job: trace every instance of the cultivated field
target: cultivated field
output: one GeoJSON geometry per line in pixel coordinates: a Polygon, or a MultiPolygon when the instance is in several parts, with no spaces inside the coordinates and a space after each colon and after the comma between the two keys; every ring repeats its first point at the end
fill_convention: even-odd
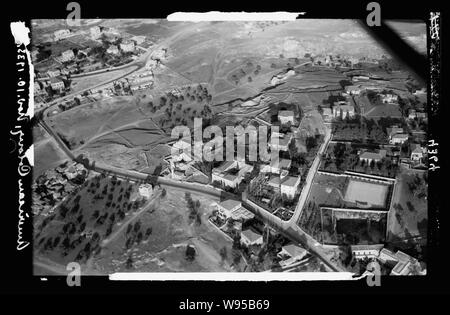
{"type": "Polygon", "coordinates": [[[354,180],[350,180],[345,194],[345,200],[353,203],[360,202],[366,203],[369,205],[377,207],[385,207],[387,194],[388,194],[388,186],[374,183],[360,181],[354,180]]]}
{"type": "Polygon", "coordinates": [[[227,248],[227,252],[231,253],[232,241],[210,223],[207,219],[212,210],[213,201],[199,195],[192,195],[193,200],[200,202],[200,211],[201,225],[189,219],[189,211],[187,207],[183,192],[175,190],[167,190],[167,195],[161,199],[159,206],[153,211],[146,212],[140,218],[143,229],[151,227],[153,232],[148,240],[127,249],[123,249],[128,237],[125,232],[105,248],[95,263],[96,268],[108,273],[115,271],[160,272],[195,272],[214,271],[219,272],[230,271],[231,257],[227,258],[223,262],[219,252],[223,247],[227,248]],[[195,246],[197,254],[193,261],[188,261],[185,256],[187,244],[195,246]],[[131,256],[133,261],[133,267],[127,270],[125,262],[131,256]]]}
{"type": "MultiPolygon", "coordinates": [[[[404,239],[408,239],[416,237],[427,239],[427,229],[428,211],[426,195],[422,196],[414,193],[409,187],[409,184],[413,183],[415,178],[414,172],[403,171],[397,179],[396,190],[393,196],[390,218],[389,225],[389,240],[394,241],[404,239]]],[[[423,176],[420,172],[418,176],[423,176]]],[[[425,192],[428,189],[424,187],[425,192]]]]}

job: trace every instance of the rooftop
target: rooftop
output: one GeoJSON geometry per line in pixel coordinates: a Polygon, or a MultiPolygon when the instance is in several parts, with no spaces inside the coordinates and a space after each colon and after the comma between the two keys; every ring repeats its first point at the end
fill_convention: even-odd
{"type": "Polygon", "coordinates": [[[289,110],[283,110],[278,112],[278,116],[285,117],[290,117],[294,116],[294,112],[289,110]]]}
{"type": "Polygon", "coordinates": [[[232,218],[236,220],[242,219],[246,220],[251,219],[254,217],[254,214],[246,209],[242,207],[241,207],[232,212],[232,218]]]}
{"type": "Polygon", "coordinates": [[[248,229],[241,232],[241,236],[243,236],[249,240],[250,242],[254,242],[261,238],[263,236],[258,233],[257,233],[250,229],[248,229]]]}
{"type": "Polygon", "coordinates": [[[222,172],[223,172],[231,167],[235,164],[235,161],[227,161],[225,162],[218,167],[213,169],[213,171],[221,173],[222,172]]]}
{"type": "Polygon", "coordinates": [[[271,167],[287,168],[290,167],[291,163],[291,160],[287,159],[286,159],[280,158],[282,159],[275,159],[271,160],[271,164],[270,162],[271,167]]]}
{"type": "Polygon", "coordinates": [[[282,183],[283,186],[288,186],[292,187],[296,186],[297,183],[299,179],[299,177],[287,176],[286,178],[285,176],[285,180],[282,183]]]}
{"type": "Polygon", "coordinates": [[[241,206],[241,202],[236,200],[231,199],[227,199],[227,200],[220,202],[219,205],[224,208],[228,210],[231,210],[238,206],[241,206]]]}
{"type": "Polygon", "coordinates": [[[288,253],[289,256],[291,257],[295,257],[303,255],[306,251],[307,252],[305,249],[294,244],[288,244],[290,245],[283,246],[282,249],[283,250],[288,253]]]}
{"type": "Polygon", "coordinates": [[[51,76],[50,81],[51,84],[56,83],[63,82],[60,78],[56,77],[52,77],[51,76]]]}

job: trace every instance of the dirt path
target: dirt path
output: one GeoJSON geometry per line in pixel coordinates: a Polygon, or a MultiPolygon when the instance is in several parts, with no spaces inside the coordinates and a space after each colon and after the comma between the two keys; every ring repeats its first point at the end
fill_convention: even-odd
{"type": "Polygon", "coordinates": [[[106,247],[111,241],[115,240],[128,225],[129,224],[140,216],[145,212],[156,205],[154,205],[155,202],[159,203],[160,199],[161,192],[162,191],[158,190],[151,200],[149,200],[148,204],[142,208],[142,209],[135,213],[129,218],[121,224],[120,228],[117,230],[107,238],[102,241],[101,246],[102,247],[106,247]]]}

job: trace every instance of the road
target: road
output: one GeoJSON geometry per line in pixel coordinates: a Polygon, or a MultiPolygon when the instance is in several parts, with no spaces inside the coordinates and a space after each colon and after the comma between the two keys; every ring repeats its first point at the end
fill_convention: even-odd
{"type": "Polygon", "coordinates": [[[273,228],[290,239],[301,245],[311,253],[316,256],[333,271],[340,272],[346,272],[346,270],[334,264],[327,256],[323,250],[322,245],[305,232],[296,224],[289,221],[284,221],[264,209],[247,198],[243,198],[242,203],[244,207],[256,214],[259,217],[266,223],[273,228]]]}
{"type": "Polygon", "coordinates": [[[326,134],[323,142],[313,162],[311,167],[308,172],[307,178],[305,179],[305,183],[301,192],[297,206],[293,215],[288,222],[291,224],[296,224],[300,216],[301,212],[308,197],[311,189],[312,183],[317,171],[319,166],[320,166],[321,156],[326,150],[330,141],[331,137],[331,129],[326,127],[326,134]]]}

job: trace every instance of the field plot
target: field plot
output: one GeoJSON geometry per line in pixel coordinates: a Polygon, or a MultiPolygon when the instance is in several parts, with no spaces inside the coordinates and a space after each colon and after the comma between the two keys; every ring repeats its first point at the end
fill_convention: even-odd
{"type": "Polygon", "coordinates": [[[426,241],[427,235],[428,210],[427,203],[428,187],[423,174],[417,174],[413,172],[402,172],[398,178],[393,198],[390,217],[389,228],[389,241],[397,241],[403,239],[409,239],[415,237],[424,238],[426,241]]]}
{"type": "MultiPolygon", "coordinates": [[[[49,120],[56,130],[77,153],[83,153],[97,161],[127,169],[140,170],[149,167],[147,158],[141,154],[149,150],[154,149],[155,145],[165,143],[170,139],[154,121],[152,117],[158,118],[162,113],[151,113],[146,106],[133,97],[121,97],[114,99],[76,107],[53,117],[49,120]]],[[[157,158],[152,160],[152,164],[159,164],[157,158]]]]}
{"type": "Polygon", "coordinates": [[[57,166],[67,159],[67,157],[64,152],[60,150],[57,144],[51,139],[42,140],[38,143],[34,142],[34,159],[35,163],[33,169],[33,179],[35,179],[46,171],[53,168],[57,166]]]}
{"type": "Polygon", "coordinates": [[[123,108],[132,107],[136,108],[136,101],[131,97],[120,97],[112,100],[96,102],[76,107],[55,116],[49,118],[49,122],[56,130],[60,134],[73,144],[72,147],[77,147],[96,135],[104,125],[116,121],[120,121],[125,118],[119,113],[123,108]]]}
{"type": "Polygon", "coordinates": [[[42,216],[35,218],[34,224],[35,255],[39,257],[43,257],[57,263],[65,265],[69,262],[76,261],[83,263],[101,252],[101,242],[119,230],[122,223],[138,215],[139,211],[143,209],[151,208],[151,204],[136,195],[136,188],[134,184],[103,176],[97,176],[85,182],[78,191],[76,190],[64,200],[50,216],[42,216]]]}
{"type": "Polygon", "coordinates": [[[345,200],[354,203],[360,202],[365,203],[372,206],[379,207],[385,207],[388,190],[388,186],[372,183],[354,180],[350,180],[345,194],[345,200]]]}
{"type": "Polygon", "coordinates": [[[60,150],[58,146],[51,137],[50,138],[43,128],[39,125],[37,125],[32,128],[33,137],[34,155],[33,180],[35,179],[46,171],[55,167],[62,163],[67,157],[64,152],[60,150]]]}
{"type": "Polygon", "coordinates": [[[348,183],[348,179],[344,177],[339,177],[322,174],[317,174],[314,180],[311,190],[309,200],[313,200],[316,204],[321,206],[338,207],[342,206],[345,203],[343,195],[345,194],[345,189],[348,183]]]}
{"type": "Polygon", "coordinates": [[[212,208],[213,201],[198,195],[192,195],[193,200],[200,202],[199,215],[200,221],[192,220],[183,193],[175,190],[168,190],[166,196],[161,198],[159,205],[154,211],[145,212],[139,219],[141,231],[152,230],[149,238],[137,244],[130,245],[129,239],[133,239],[133,233],[125,231],[105,248],[95,261],[95,266],[104,272],[128,271],[147,272],[181,272],[230,271],[231,257],[222,258],[219,253],[222,248],[226,248],[227,253],[231,253],[232,241],[216,228],[207,220],[212,208]],[[194,260],[187,260],[186,255],[187,244],[195,247],[196,254],[194,260]],[[132,262],[127,265],[127,260],[132,262]]]}

